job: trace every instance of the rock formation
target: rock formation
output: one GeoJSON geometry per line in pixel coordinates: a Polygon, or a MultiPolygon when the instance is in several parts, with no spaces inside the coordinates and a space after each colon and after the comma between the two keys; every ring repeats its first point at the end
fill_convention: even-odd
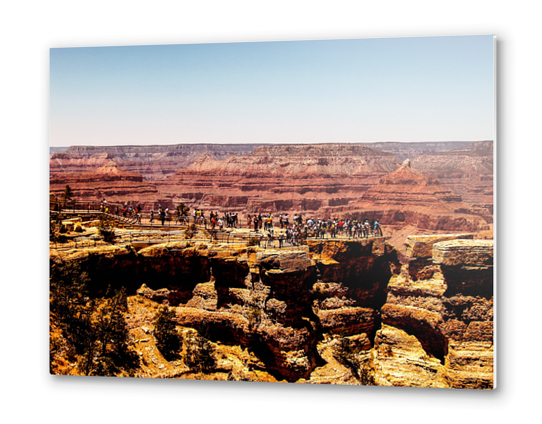
{"type": "Polygon", "coordinates": [[[486,226],[485,220],[471,211],[469,205],[463,202],[461,197],[441,185],[437,179],[421,172],[411,166],[411,161],[407,158],[399,169],[381,178],[379,183],[368,189],[363,195],[360,201],[350,204],[346,207],[334,208],[339,212],[329,211],[333,214],[348,211],[362,219],[365,217],[378,219],[381,224],[402,226],[415,225],[420,231],[446,231],[450,232],[480,230],[486,226]]]}
{"type": "Polygon", "coordinates": [[[365,145],[375,150],[393,154],[401,160],[403,160],[421,155],[425,153],[435,153],[466,148],[474,142],[456,141],[451,141],[449,142],[380,142],[375,142],[365,143],[365,145]]]}
{"type": "Polygon", "coordinates": [[[400,274],[391,279],[388,288],[389,292],[386,303],[382,309],[382,321],[384,325],[375,338],[375,367],[378,371],[374,377],[378,385],[411,385],[414,379],[417,385],[426,387],[493,388],[493,241],[460,239],[465,235],[450,236],[422,236],[412,237],[407,240],[415,267],[404,265],[400,274]],[[420,266],[424,261],[427,266],[420,266]]]}
{"type": "Polygon", "coordinates": [[[152,183],[145,181],[141,175],[119,169],[116,163],[112,161],[107,161],[104,165],[88,172],[66,173],[50,173],[50,192],[60,198],[66,186],[69,185],[78,201],[101,201],[104,197],[110,202],[122,203],[127,202],[141,204],[144,209],[155,209],[161,203],[160,194],[152,183]]]}
{"type": "Polygon", "coordinates": [[[50,172],[87,172],[97,167],[105,165],[110,160],[115,161],[122,170],[141,174],[145,179],[150,181],[163,178],[173,174],[179,169],[187,167],[202,155],[207,155],[217,160],[222,160],[233,154],[241,155],[252,152],[259,144],[179,144],[175,145],[129,146],[71,146],[64,152],[55,152],[50,159],[50,172]]]}
{"type": "Polygon", "coordinates": [[[321,144],[319,145],[285,145],[263,146],[255,149],[253,153],[241,156],[234,155],[223,161],[217,161],[207,157],[201,157],[185,170],[178,171],[175,175],[156,182],[158,189],[174,202],[182,202],[208,209],[236,210],[251,213],[257,212],[298,211],[316,211],[324,207],[347,204],[358,197],[381,177],[397,168],[397,160],[393,155],[374,151],[361,144],[321,144]]]}
{"type": "Polygon", "coordinates": [[[89,275],[94,296],[103,296],[110,287],[125,287],[128,291],[127,323],[140,362],[139,377],[204,378],[238,380],[463,388],[493,388],[493,315],[492,242],[469,239],[470,234],[457,235],[414,237],[409,239],[410,264],[399,265],[396,250],[381,239],[353,241],[309,241],[307,245],[291,249],[264,249],[238,244],[234,245],[185,241],[160,244],[137,250],[131,245],[77,249],[65,252],[51,251],[51,267],[74,261],[89,275]],[[213,346],[214,364],[203,372],[193,371],[189,358],[167,362],[155,346],[154,317],[160,303],[174,311],[174,321],[185,340],[194,340],[193,335],[201,334],[213,346]]]}
{"type": "Polygon", "coordinates": [[[493,216],[493,196],[494,170],[493,141],[482,141],[473,143],[460,149],[440,152],[427,152],[412,158],[412,166],[421,171],[439,179],[441,185],[462,196],[463,200],[468,203],[473,210],[477,210],[478,214],[483,215],[486,221],[492,222],[493,216]]]}
{"type": "Polygon", "coordinates": [[[399,158],[389,152],[372,149],[361,143],[346,143],[287,145],[205,145],[82,147],[72,147],[65,152],[55,152],[51,158],[51,191],[59,195],[68,184],[79,200],[101,200],[104,196],[109,201],[140,203],[147,211],[162,206],[174,209],[181,201],[190,207],[223,212],[238,212],[243,219],[249,213],[298,213],[316,218],[341,217],[379,219],[395,242],[402,242],[408,233],[481,231],[483,238],[492,238],[493,206],[493,142],[485,141],[474,143],[376,143],[371,145],[381,149],[406,153],[423,152],[399,166],[399,158]],[[111,168],[112,159],[117,163],[117,168],[127,173],[122,177],[96,173],[97,167],[111,168]],[[454,150],[444,150],[458,146],[462,148],[454,150]]]}

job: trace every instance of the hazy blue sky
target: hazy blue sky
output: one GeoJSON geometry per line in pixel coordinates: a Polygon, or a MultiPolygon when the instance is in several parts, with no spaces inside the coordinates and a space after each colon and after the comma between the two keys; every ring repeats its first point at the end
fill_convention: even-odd
{"type": "Polygon", "coordinates": [[[200,143],[256,143],[485,140],[494,138],[494,53],[492,36],[437,37],[275,42],[50,49],[50,146],[200,143]]]}

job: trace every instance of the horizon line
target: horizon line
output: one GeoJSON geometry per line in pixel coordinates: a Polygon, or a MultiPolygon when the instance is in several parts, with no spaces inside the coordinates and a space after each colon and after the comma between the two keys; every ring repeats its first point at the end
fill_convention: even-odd
{"type": "Polygon", "coordinates": [[[489,141],[494,142],[494,139],[480,139],[478,140],[447,140],[413,141],[373,141],[363,142],[359,141],[353,142],[342,141],[336,142],[315,142],[317,143],[307,142],[279,143],[262,142],[240,143],[204,142],[206,143],[196,142],[188,142],[165,144],[124,144],[114,145],[94,144],[59,146],[49,145],[50,148],[91,147],[146,147],[153,146],[160,147],[184,145],[233,145],[237,146],[242,145],[272,145],[276,146],[281,145],[322,145],[345,144],[368,144],[391,143],[416,144],[423,143],[471,143],[489,141]]]}

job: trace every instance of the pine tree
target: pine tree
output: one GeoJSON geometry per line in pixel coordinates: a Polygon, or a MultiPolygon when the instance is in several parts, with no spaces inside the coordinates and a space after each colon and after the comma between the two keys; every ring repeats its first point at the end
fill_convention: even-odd
{"type": "Polygon", "coordinates": [[[64,207],[66,207],[66,204],[70,202],[73,198],[74,194],[69,185],[66,185],[65,189],[61,197],[64,207]]]}

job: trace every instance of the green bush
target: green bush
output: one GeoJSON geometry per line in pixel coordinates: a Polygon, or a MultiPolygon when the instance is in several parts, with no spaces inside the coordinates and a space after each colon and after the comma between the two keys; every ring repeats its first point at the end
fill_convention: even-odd
{"type": "Polygon", "coordinates": [[[208,372],[213,370],[216,364],[215,354],[215,350],[210,341],[198,334],[191,338],[186,340],[185,341],[186,351],[185,358],[185,362],[189,367],[197,372],[208,372]]]}
{"type": "Polygon", "coordinates": [[[260,244],[260,238],[255,236],[251,237],[250,237],[247,243],[247,246],[259,246],[260,244]]]}
{"type": "Polygon", "coordinates": [[[155,318],[155,329],[154,334],[156,338],[158,348],[166,360],[171,361],[179,358],[179,354],[181,349],[181,344],[182,340],[177,331],[175,323],[172,321],[175,316],[174,311],[170,311],[168,307],[161,307],[155,318]]]}

